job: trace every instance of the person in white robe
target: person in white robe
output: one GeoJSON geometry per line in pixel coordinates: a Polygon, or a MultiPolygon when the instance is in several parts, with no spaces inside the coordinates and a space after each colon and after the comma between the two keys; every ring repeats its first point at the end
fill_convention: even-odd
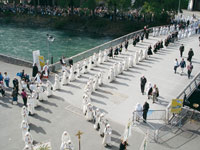
{"type": "Polygon", "coordinates": [[[98,108],[93,112],[94,122],[94,129],[99,130],[100,128],[99,120],[100,121],[99,119],[101,114],[101,113],[98,108]]]}
{"type": "Polygon", "coordinates": [[[105,129],[104,130],[104,136],[102,144],[105,146],[112,146],[111,138],[112,132],[112,130],[109,124],[107,124],[105,129]]]}
{"type": "Polygon", "coordinates": [[[155,31],[156,33],[155,28],[155,26],[153,29],[153,37],[155,37],[155,31]]]}
{"type": "Polygon", "coordinates": [[[32,145],[33,144],[33,140],[32,136],[30,132],[26,132],[24,140],[25,144],[26,145],[30,145],[31,144],[32,145]]]}
{"type": "Polygon", "coordinates": [[[114,71],[115,70],[111,67],[109,70],[108,74],[108,78],[109,82],[111,82],[115,80],[114,71]]]}
{"type": "Polygon", "coordinates": [[[86,117],[87,121],[92,121],[93,119],[93,107],[91,103],[88,103],[87,108],[86,117]]]}
{"type": "Polygon", "coordinates": [[[142,61],[144,57],[143,56],[143,50],[140,50],[139,53],[139,61],[142,61]]]}
{"type": "Polygon", "coordinates": [[[35,77],[35,79],[36,83],[40,84],[41,83],[40,74],[39,72],[38,72],[35,77]]]}
{"type": "Polygon", "coordinates": [[[48,97],[54,94],[53,93],[52,91],[53,89],[52,83],[48,80],[47,81],[47,88],[46,92],[47,96],[48,97]]]}
{"type": "Polygon", "coordinates": [[[71,82],[75,80],[74,67],[75,66],[71,66],[70,71],[69,78],[69,82],[71,82]]]}
{"type": "Polygon", "coordinates": [[[121,74],[123,73],[123,66],[122,62],[119,62],[118,65],[118,73],[121,74]]]}
{"type": "Polygon", "coordinates": [[[141,104],[139,103],[137,103],[135,107],[135,115],[134,113],[135,117],[134,115],[135,118],[133,118],[137,121],[139,121],[142,116],[143,112],[143,108],[141,104]]]}
{"type": "Polygon", "coordinates": [[[128,60],[126,56],[123,61],[123,70],[126,70],[124,71],[128,70],[128,60]]]}
{"type": "Polygon", "coordinates": [[[22,117],[22,120],[24,120],[29,123],[28,116],[29,113],[27,108],[24,106],[23,105],[21,113],[22,117]]]}
{"type": "Polygon", "coordinates": [[[23,78],[20,83],[21,83],[21,88],[25,90],[26,92],[27,90],[27,84],[23,78]]]}
{"type": "Polygon", "coordinates": [[[66,143],[70,140],[71,140],[69,133],[66,131],[64,131],[62,135],[61,140],[62,143],[66,142],[66,143]]]}
{"type": "MultiPolygon", "coordinates": [[[[35,109],[33,100],[28,100],[28,103],[27,103],[29,115],[34,115],[35,109]]],[[[31,99],[31,96],[28,96],[28,99],[31,99]]]]}
{"type": "Polygon", "coordinates": [[[97,65],[97,56],[95,52],[93,55],[93,62],[95,64],[93,64],[95,68],[97,65]]]}
{"type": "Polygon", "coordinates": [[[81,72],[80,63],[78,62],[76,66],[76,78],[79,78],[81,76],[81,72]]]}
{"type": "Polygon", "coordinates": [[[28,123],[24,120],[23,119],[21,124],[22,134],[22,140],[25,141],[25,136],[28,131],[29,133],[29,127],[28,123]]]}
{"type": "Polygon", "coordinates": [[[91,70],[92,70],[94,65],[92,64],[94,63],[93,60],[93,56],[90,56],[89,59],[88,69],[91,70]]]}
{"type": "Polygon", "coordinates": [[[70,139],[68,142],[65,142],[61,143],[61,145],[60,150],[74,150],[74,147],[70,139]]]}
{"type": "MultiPolygon", "coordinates": [[[[33,89],[31,96],[30,103],[33,102],[35,108],[36,107],[38,106],[38,99],[37,101],[38,93],[35,91],[38,89],[34,90],[33,89]]],[[[27,102],[29,102],[28,100],[27,102]]]]}
{"type": "Polygon", "coordinates": [[[63,64],[62,67],[62,72],[64,72],[67,68],[66,69],[66,64],[63,64]]]}
{"type": "Polygon", "coordinates": [[[23,150],[33,150],[32,144],[30,142],[27,146],[26,144],[23,150]]]}
{"type": "Polygon", "coordinates": [[[84,74],[88,72],[88,62],[86,58],[83,63],[83,69],[82,67],[83,73],[84,74]]]}
{"type": "Polygon", "coordinates": [[[104,73],[100,72],[98,74],[98,84],[100,87],[103,83],[103,74],[104,73]]]}
{"type": "Polygon", "coordinates": [[[102,64],[103,60],[103,55],[101,49],[99,52],[99,56],[98,63],[99,65],[102,64]]]}
{"type": "Polygon", "coordinates": [[[93,80],[93,89],[94,91],[98,89],[99,85],[98,84],[98,75],[95,75],[94,79],[93,80]]]}
{"type": "Polygon", "coordinates": [[[143,60],[148,58],[147,49],[144,49],[143,52],[143,60]]]}
{"type": "Polygon", "coordinates": [[[108,52],[106,48],[104,51],[103,62],[109,61],[108,60],[108,52]]]}
{"type": "Polygon", "coordinates": [[[129,68],[133,67],[133,56],[131,55],[127,58],[129,59],[128,62],[128,66],[129,68]]]}
{"type": "Polygon", "coordinates": [[[59,75],[56,74],[55,77],[55,82],[53,86],[53,90],[55,91],[56,90],[61,89],[60,79],[59,75]]]}
{"type": "Polygon", "coordinates": [[[62,79],[61,82],[62,85],[67,85],[68,83],[69,75],[67,70],[66,69],[63,73],[62,79]]]}
{"type": "Polygon", "coordinates": [[[83,113],[86,117],[88,103],[90,103],[90,101],[87,95],[84,95],[83,98],[82,106],[83,110],[83,113]]]}
{"type": "Polygon", "coordinates": [[[99,129],[100,127],[99,132],[99,133],[102,138],[104,134],[104,130],[107,124],[107,122],[105,118],[105,113],[101,113],[98,121],[99,123],[99,129]]]}
{"type": "Polygon", "coordinates": [[[43,68],[43,72],[44,72],[43,76],[44,78],[48,78],[49,74],[49,67],[47,62],[43,68]]]}
{"type": "Polygon", "coordinates": [[[47,94],[46,93],[42,85],[41,84],[38,88],[39,96],[38,100],[40,101],[44,100],[48,100],[47,94]]]}
{"type": "Polygon", "coordinates": [[[118,73],[117,63],[115,63],[113,64],[114,72],[114,76],[117,77],[118,73]]]}

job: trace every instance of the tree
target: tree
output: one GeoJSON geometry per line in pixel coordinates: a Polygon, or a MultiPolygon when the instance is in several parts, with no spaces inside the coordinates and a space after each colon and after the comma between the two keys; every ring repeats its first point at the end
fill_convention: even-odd
{"type": "Polygon", "coordinates": [[[93,17],[95,15],[94,12],[94,11],[97,5],[96,2],[96,0],[88,0],[87,3],[88,10],[89,8],[92,12],[93,17]]]}

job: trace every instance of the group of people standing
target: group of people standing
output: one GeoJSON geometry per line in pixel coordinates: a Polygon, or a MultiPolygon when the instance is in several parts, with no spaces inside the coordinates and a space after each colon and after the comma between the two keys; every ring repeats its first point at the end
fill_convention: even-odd
{"type": "Polygon", "coordinates": [[[178,66],[179,67],[181,68],[181,72],[180,75],[183,75],[184,73],[184,68],[188,67],[187,68],[187,74],[189,80],[191,77],[191,73],[193,69],[192,60],[192,58],[194,55],[193,49],[191,47],[189,51],[188,50],[188,55],[187,60],[189,64],[187,65],[186,66],[186,62],[183,57],[183,54],[185,50],[185,48],[183,44],[181,44],[180,48],[179,48],[181,60],[180,63],[179,63],[177,58],[176,57],[174,64],[175,62],[174,67],[174,72],[176,75],[177,71],[178,66]]]}

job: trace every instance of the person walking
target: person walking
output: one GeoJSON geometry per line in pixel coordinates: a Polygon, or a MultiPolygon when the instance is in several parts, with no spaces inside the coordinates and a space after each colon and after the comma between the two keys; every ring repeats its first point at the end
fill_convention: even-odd
{"type": "Polygon", "coordinates": [[[191,62],[193,55],[194,57],[194,53],[191,47],[188,53],[188,58],[186,59],[190,62],[191,62]]]}
{"type": "Polygon", "coordinates": [[[143,118],[144,120],[142,121],[146,123],[147,115],[149,108],[149,104],[146,102],[148,101],[146,101],[143,106],[143,118]]]}
{"type": "Polygon", "coordinates": [[[180,53],[180,57],[182,58],[184,50],[184,45],[182,44],[179,49],[180,53]]]}
{"type": "Polygon", "coordinates": [[[35,77],[38,72],[38,68],[36,62],[33,67],[32,76],[33,77],[35,77]]]}
{"type": "Polygon", "coordinates": [[[5,72],[4,75],[4,81],[7,87],[9,88],[9,84],[10,80],[9,75],[8,77],[7,72],[5,72]]]}
{"type": "Polygon", "coordinates": [[[153,89],[153,90],[152,94],[153,92],[152,96],[153,94],[153,103],[156,103],[154,102],[159,100],[157,98],[159,95],[159,91],[155,83],[153,89]]]}
{"type": "Polygon", "coordinates": [[[174,67],[174,73],[176,74],[177,69],[179,66],[178,59],[176,57],[174,67]]]}
{"type": "Polygon", "coordinates": [[[141,90],[141,92],[144,96],[144,91],[147,80],[144,75],[143,75],[140,80],[141,90]]]}
{"type": "Polygon", "coordinates": [[[24,106],[27,106],[27,94],[24,89],[22,89],[22,93],[21,94],[24,104],[24,106]]]}
{"type": "Polygon", "coordinates": [[[181,74],[180,74],[181,76],[184,72],[183,73],[185,66],[186,68],[186,63],[183,57],[180,63],[181,70],[181,74]]]}
{"type": "Polygon", "coordinates": [[[13,87],[15,87],[17,91],[18,94],[19,88],[19,83],[17,78],[14,78],[13,81],[13,87]]]}
{"type": "Polygon", "coordinates": [[[122,139],[119,147],[119,150],[126,150],[127,148],[127,144],[128,146],[127,142],[122,139]]]}
{"type": "Polygon", "coordinates": [[[191,61],[190,63],[187,67],[188,72],[187,70],[188,75],[188,79],[190,79],[192,70],[193,70],[193,66],[191,61]]]}
{"type": "Polygon", "coordinates": [[[12,93],[13,100],[12,104],[14,104],[14,102],[19,103],[17,102],[18,100],[18,92],[16,88],[17,87],[14,87],[12,93]]]}
{"type": "Polygon", "coordinates": [[[4,79],[2,74],[1,73],[0,71],[0,81],[4,81],[2,80],[4,79]]]}

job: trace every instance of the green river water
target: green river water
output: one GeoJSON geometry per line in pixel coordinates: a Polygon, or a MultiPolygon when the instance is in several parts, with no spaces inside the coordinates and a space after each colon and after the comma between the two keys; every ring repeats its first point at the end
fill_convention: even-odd
{"type": "Polygon", "coordinates": [[[87,34],[83,33],[79,33],[72,31],[64,31],[56,30],[41,28],[27,28],[17,27],[13,25],[0,25],[0,53],[18,58],[24,59],[30,61],[32,61],[32,51],[36,50],[40,50],[40,54],[46,58],[44,59],[48,59],[48,53],[47,34],[51,35],[55,38],[54,42],[50,43],[49,49],[50,53],[51,54],[49,55],[54,57],[54,62],[58,61],[61,55],[62,56],[69,57],[77,54],[84,51],[99,45],[111,40],[113,39],[110,37],[102,37],[95,35],[87,34]]]}

